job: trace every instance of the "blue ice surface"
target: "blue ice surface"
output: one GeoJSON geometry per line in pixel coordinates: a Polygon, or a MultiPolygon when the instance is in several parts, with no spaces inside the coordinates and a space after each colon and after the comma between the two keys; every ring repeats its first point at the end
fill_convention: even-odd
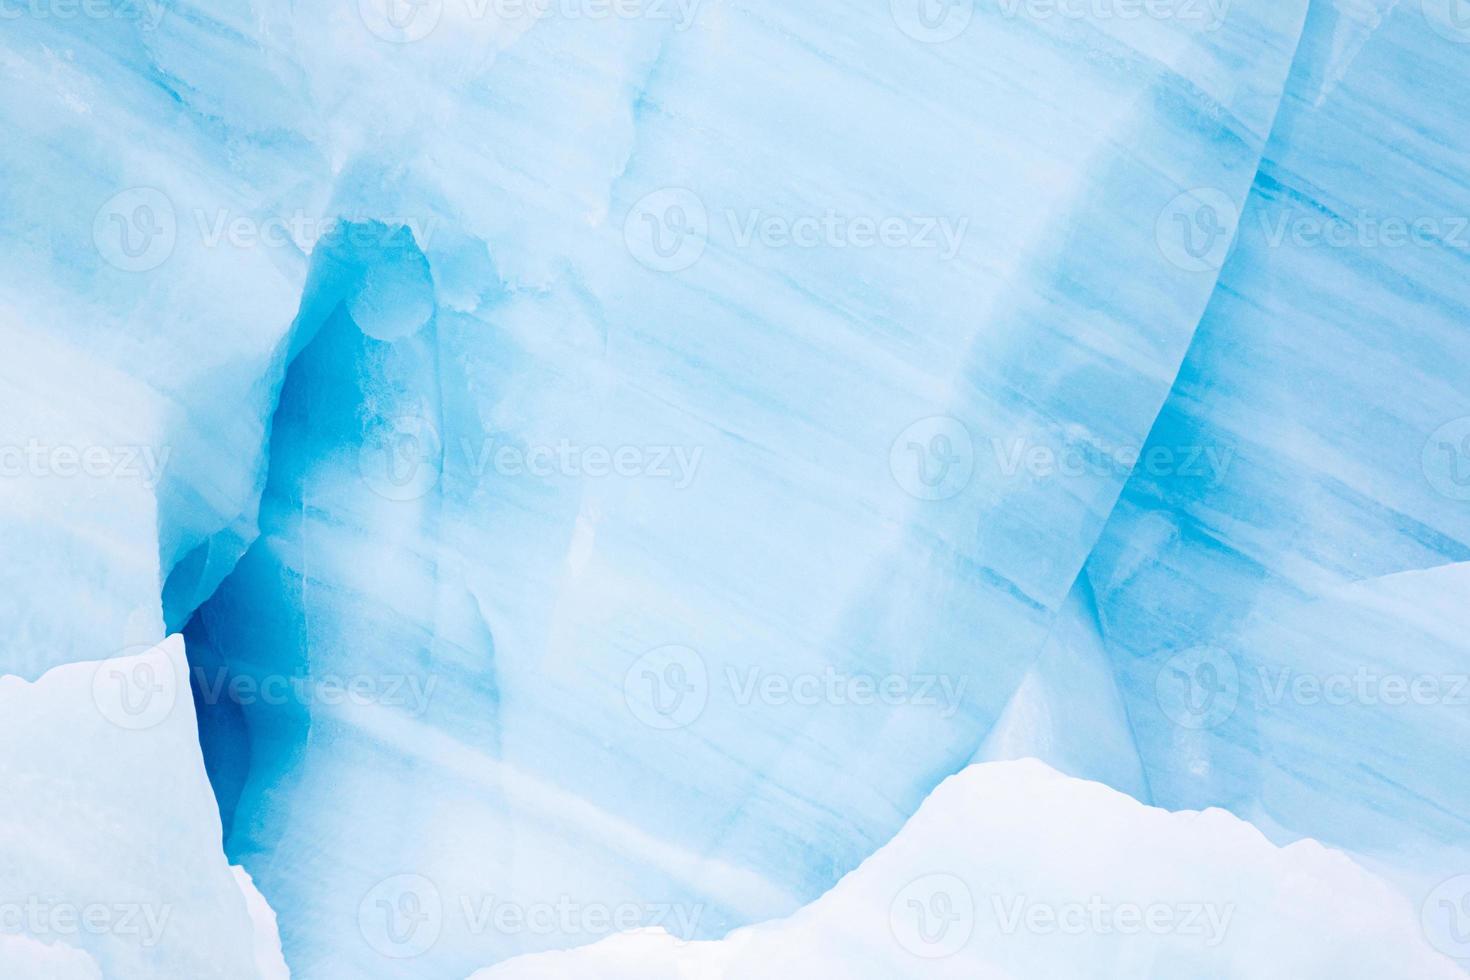
{"type": "Polygon", "coordinates": [[[7,274],[0,286],[0,309],[8,355],[4,360],[4,444],[32,448],[43,461],[58,449],[102,454],[81,478],[29,463],[0,502],[8,546],[27,557],[0,570],[10,632],[4,668],[32,679],[56,664],[113,656],[163,638],[159,584],[187,554],[195,574],[184,601],[196,603],[213,591],[253,536],[267,422],[284,360],[282,340],[299,301],[307,260],[300,248],[252,248],[210,235],[217,222],[268,213],[281,205],[307,144],[268,148],[229,139],[217,120],[187,111],[146,49],[145,33],[136,21],[89,17],[40,3],[7,12],[0,43],[5,96],[0,105],[0,216],[7,274]],[[213,552],[195,551],[208,539],[213,552]]]}
{"type": "Polygon", "coordinates": [[[232,861],[244,862],[279,915],[288,961],[307,977],[459,975],[518,952],[585,941],[575,932],[486,936],[455,915],[423,957],[395,961],[364,930],[363,909],[385,879],[421,875],[452,911],[490,891],[519,900],[700,904],[702,936],[795,910],[884,843],[935,784],[973,758],[1036,752],[1165,807],[1223,804],[1261,823],[1391,857],[1421,841],[1464,842],[1463,712],[1269,702],[1264,685],[1283,671],[1452,675],[1465,658],[1455,599],[1470,526],[1453,465],[1465,406],[1465,250],[1451,240],[1402,247],[1272,244],[1280,218],[1433,217],[1444,239],[1467,202],[1464,45],[1412,3],[1235,2],[1218,30],[1180,21],[1024,19],[983,4],[959,35],[941,40],[878,4],[706,3],[688,24],[632,19],[500,23],[445,0],[437,29],[394,43],[363,4],[167,4],[156,24],[18,20],[4,34],[0,211],[12,277],[0,289],[8,437],[170,451],[158,481],[10,483],[0,521],[19,554],[0,580],[18,626],[3,667],[26,676],[185,630],[204,747],[232,861]],[[801,704],[761,691],[832,676],[898,680],[907,702],[801,704]],[[900,245],[802,247],[758,229],[853,227],[851,219],[899,219],[900,245]],[[145,207],[177,219],[165,256],[119,250],[145,207]],[[233,217],[306,226],[285,244],[210,237],[233,217]],[[589,449],[633,461],[625,474],[589,475],[589,449]],[[1037,705],[1061,706],[1053,742],[1038,739],[1037,705]],[[1235,684],[1225,718],[1203,708],[1235,684]]]}
{"type": "Polygon", "coordinates": [[[1238,240],[1145,451],[1206,450],[1227,463],[1216,473],[1165,468],[1135,470],[1085,570],[1155,802],[1170,809],[1223,805],[1286,837],[1311,836],[1375,859],[1428,887],[1465,864],[1470,841],[1470,785],[1463,777],[1470,647],[1464,630],[1466,561],[1470,558],[1470,330],[1470,99],[1466,99],[1470,36],[1432,4],[1313,4],[1277,124],[1240,222],[1238,240]]]}
{"type": "MultiPolygon", "coordinates": [[[[422,875],[450,908],[488,889],[524,901],[699,902],[703,934],[796,909],[886,840],[938,781],[969,761],[1037,653],[1128,472],[1111,450],[1142,442],[1215,283],[1215,268],[1183,268],[1159,242],[1159,217],[1184,191],[1211,186],[1242,202],[1270,128],[1304,11],[1300,6],[1240,5],[1219,32],[1182,24],[1040,22],[983,13],[953,42],[928,45],[902,32],[885,9],[715,5],[686,32],[658,24],[544,21],[485,54],[449,30],[394,47],[320,12],[310,60],[278,32],[270,51],[334,115],[311,123],[335,160],[328,211],[383,232],[418,221],[412,241],[355,249],[335,241],[313,254],[270,427],[258,539],[185,628],[230,858],[243,862],[280,915],[288,961],[311,976],[467,971],[516,952],[583,941],[581,934],[483,936],[455,914],[422,960],[387,962],[362,935],[358,902],[391,875],[422,875]],[[802,248],[743,237],[751,219],[928,217],[953,248],[802,248]],[[207,692],[222,666],[233,678],[359,679],[383,696],[370,703],[232,701],[207,692]],[[805,705],[746,693],[770,675],[789,683],[833,673],[907,684],[909,702],[805,705]],[[637,473],[602,477],[503,465],[561,445],[635,451],[637,473]],[[1007,460],[1034,447],[1099,461],[1067,480],[1016,473],[1007,460]],[[655,248],[693,215],[694,255],[655,248]]],[[[212,35],[178,45],[165,33],[149,41],[193,107],[231,118],[239,91],[194,59],[212,35]]],[[[306,124],[290,105],[269,100],[240,111],[241,129],[306,124]]],[[[178,587],[171,615],[186,615],[197,589],[178,587]]],[[[180,30],[207,32],[209,16],[191,8],[180,30]]]]}

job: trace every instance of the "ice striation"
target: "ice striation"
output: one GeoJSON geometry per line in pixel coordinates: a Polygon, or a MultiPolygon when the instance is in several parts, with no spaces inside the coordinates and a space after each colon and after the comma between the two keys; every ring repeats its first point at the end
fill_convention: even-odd
{"type": "MultiPolygon", "coordinates": [[[[181,855],[194,855],[187,931],[143,955],[127,942],[0,937],[8,971],[133,977],[165,964],[190,976],[458,977],[506,959],[506,974],[630,955],[698,975],[761,975],[778,955],[905,975],[912,952],[851,931],[886,919],[894,874],[1010,875],[1030,889],[1206,890],[1240,906],[1243,926],[1205,958],[1223,976],[1377,976],[1443,972],[1383,885],[1312,843],[1274,850],[1232,816],[1168,815],[1028,765],[969,764],[1028,756],[1166,808],[1226,807],[1285,841],[1309,835],[1353,851],[1417,897],[1463,859],[1462,710],[1306,703],[1295,683],[1353,671],[1450,682],[1465,661],[1463,621],[1465,303],[1464,52],[1435,4],[1256,0],[1220,7],[1221,19],[1037,15],[1024,4],[904,4],[653,3],[600,19],[457,0],[181,2],[132,6],[136,17],[6,20],[0,158],[0,322],[11,356],[0,362],[0,533],[15,556],[0,578],[4,672],[46,683],[113,668],[129,705],[153,689],[129,657],[180,631],[165,660],[178,694],[158,772],[117,765],[80,807],[135,806],[138,868],[100,859],[87,877],[32,859],[15,887],[173,895],[181,855]],[[1435,218],[1405,247],[1301,240],[1364,217],[1435,218]],[[558,959],[613,930],[585,910],[635,910],[625,936],[558,959]],[[493,927],[495,909],[566,909],[547,924],[493,927]],[[217,809],[201,807],[195,755],[190,707],[217,809]],[[1200,860],[1200,826],[1232,845],[1200,860]],[[965,851],[986,821],[1002,848],[965,851]],[[1290,943],[1289,930],[1348,943],[1290,943]]],[[[923,966],[938,975],[1057,975],[1099,961],[1119,976],[1167,975],[1202,961],[1188,942],[1011,935],[923,966]]],[[[28,809],[15,824],[62,844],[81,832],[28,809]]]]}
{"type": "Polygon", "coordinates": [[[1227,462],[1214,473],[1180,466],[1135,470],[1084,574],[1116,669],[1154,803],[1168,808],[1225,806],[1288,839],[1308,835],[1394,869],[1417,898],[1470,869],[1470,798],[1462,776],[1467,704],[1464,563],[1470,556],[1470,400],[1463,385],[1470,366],[1470,234],[1470,131],[1463,89],[1470,31],[1456,35],[1434,4],[1402,3],[1385,10],[1374,31],[1362,32],[1357,4],[1313,4],[1284,103],[1220,282],[1143,454],[1178,459],[1206,451],[1227,462]],[[1339,56],[1347,36],[1357,37],[1350,63],[1339,56]]]}
{"type": "Polygon", "coordinates": [[[216,120],[184,111],[144,45],[145,23],[121,17],[68,16],[62,11],[51,17],[6,16],[0,51],[0,123],[9,135],[0,148],[0,212],[7,273],[0,285],[0,323],[8,355],[0,366],[4,405],[0,430],[7,448],[0,514],[7,551],[27,557],[0,570],[7,634],[3,668],[31,679],[57,664],[103,658],[163,639],[166,629],[158,592],[171,571],[183,565],[166,606],[190,609],[213,591],[253,537],[265,432],[307,263],[300,247],[262,248],[215,230],[234,221],[257,221],[288,199],[296,157],[228,139],[216,120]]]}
{"type": "Polygon", "coordinates": [[[451,920],[430,946],[396,963],[380,909],[420,900],[424,880],[446,901],[489,893],[523,902],[706,903],[703,935],[797,909],[887,839],[937,782],[969,761],[1035,655],[1127,473],[1109,464],[1072,483],[1017,477],[1008,461],[1036,447],[1096,457],[1144,438],[1215,281],[1212,269],[1182,268],[1159,244],[1159,214],[1193,187],[1217,186],[1243,201],[1278,102],[1303,10],[1261,5],[1238,9],[1218,32],[1187,24],[1040,22],[982,13],[951,46],[917,42],[883,10],[844,8],[840,21],[785,9],[711,6],[691,26],[542,20],[510,40],[472,19],[328,73],[314,60],[309,89],[341,104],[342,147],[365,136],[364,91],[376,93],[373,146],[403,155],[342,164],[332,200],[354,216],[376,195],[384,213],[315,252],[293,335],[297,344],[271,423],[259,538],[186,629],[228,846],[279,912],[288,962],[313,976],[461,973],[506,955],[586,941],[582,932],[487,934],[451,920]],[[776,686],[898,680],[897,703],[800,703],[767,693],[776,686]],[[901,217],[909,248],[844,248],[852,216],[901,217]],[[253,690],[283,676],[306,682],[285,699],[219,697],[237,677],[253,690]],[[832,237],[824,249],[783,245],[785,230],[832,237]],[[321,690],[356,681],[362,695],[329,704],[321,690]]]}

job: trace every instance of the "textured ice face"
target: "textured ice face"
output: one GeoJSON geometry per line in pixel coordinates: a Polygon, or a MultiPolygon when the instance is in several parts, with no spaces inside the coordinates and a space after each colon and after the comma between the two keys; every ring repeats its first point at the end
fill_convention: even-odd
{"type": "MultiPolygon", "coordinates": [[[[1448,698],[1467,653],[1459,624],[1465,550],[1464,312],[1464,60],[1454,11],[1429,4],[1252,2],[1155,5],[714,3],[557,4],[535,16],[504,0],[150,3],[69,16],[38,0],[3,22],[0,170],[0,325],[13,356],[0,360],[0,531],[17,556],[0,571],[1,669],[28,679],[185,633],[193,708],[221,825],[161,794],[126,799],[223,847],[252,877],[199,897],[201,921],[230,934],[220,968],[276,975],[271,909],[299,977],[462,976],[486,964],[650,924],[704,940],[810,904],[892,837],[940,781],[971,762],[1031,756],[1165,807],[1224,805],[1282,839],[1308,834],[1368,855],[1418,896],[1464,861],[1463,714],[1448,698]],[[613,924],[557,915],[533,928],[496,922],[512,909],[632,909],[613,924]],[[1378,694],[1313,700],[1300,683],[1355,684],[1361,667],[1378,694]],[[1388,703],[1382,687],[1429,677],[1439,700],[1388,703]],[[1431,219],[1393,247],[1381,216],[1431,219]]],[[[128,949],[89,948],[54,968],[135,975],[128,949]]],[[[155,835],[148,888],[173,888],[155,835]]],[[[17,964],[53,954],[11,942],[17,964]]]]}
{"type": "Polygon", "coordinates": [[[3,668],[32,679],[53,665],[116,655],[133,644],[158,642],[166,632],[158,594],[161,583],[181,560],[189,567],[167,605],[191,608],[212,592],[252,537],[265,432],[306,267],[300,248],[253,248],[244,237],[215,232],[235,221],[255,222],[284,205],[307,152],[283,139],[266,144],[237,141],[218,121],[181,108],[165,71],[149,58],[143,21],[95,16],[112,6],[36,3],[7,6],[0,68],[6,95],[0,108],[0,210],[6,275],[0,285],[0,324],[8,354],[0,365],[5,488],[0,510],[8,552],[27,556],[0,569],[7,633],[3,668]]]}
{"type": "Polygon", "coordinates": [[[1463,866],[1470,829],[1462,768],[1470,655],[1462,626],[1470,529],[1466,311],[1470,304],[1467,160],[1470,140],[1463,89],[1466,47],[1455,43],[1435,5],[1314,5],[1275,131],[1242,218],[1237,243],[1147,450],[1201,446],[1233,461],[1221,479],[1135,471],[1085,573],[1120,679],[1155,803],[1168,807],[1222,804],[1291,835],[1309,835],[1416,869],[1424,890],[1463,866]]]}
{"type": "MultiPolygon", "coordinates": [[[[465,72],[465,99],[427,103],[435,127],[388,112],[384,126],[412,129],[391,198],[400,218],[423,217],[408,239],[319,249],[271,430],[260,538],[186,631],[196,664],[263,686],[282,676],[306,677],[311,697],[202,699],[231,852],[295,918],[285,944],[304,969],[467,969],[492,956],[580,941],[581,933],[487,936],[454,926],[401,967],[363,939],[358,903],[394,875],[423,875],[450,893],[703,903],[702,935],[789,910],[818,894],[892,832],[938,780],[970,759],[1037,650],[1127,471],[1118,451],[1141,444],[1214,283],[1213,267],[1186,267],[1160,243],[1160,216],[1190,187],[1221,186],[1243,201],[1283,80],[1302,12],[1260,7],[1213,33],[1185,24],[1099,30],[981,15],[953,46],[919,44],[881,11],[852,11],[818,53],[792,39],[816,32],[809,13],[717,7],[691,29],[546,21],[465,72]],[[315,686],[360,683],[362,696],[328,704],[315,686]],[[599,99],[574,126],[564,109],[592,88],[599,99]]],[[[396,52],[374,51],[374,90],[418,86],[460,48],[439,29],[396,52]]],[[[347,167],[335,198],[355,202],[378,190],[363,164],[347,167]]]]}

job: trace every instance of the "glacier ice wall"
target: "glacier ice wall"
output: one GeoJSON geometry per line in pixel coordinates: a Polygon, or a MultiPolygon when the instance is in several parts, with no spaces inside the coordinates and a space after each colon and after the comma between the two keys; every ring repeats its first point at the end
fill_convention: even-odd
{"type": "MultiPolygon", "coordinates": [[[[851,9],[814,50],[815,13],[712,6],[689,30],[545,21],[473,63],[448,29],[374,55],[369,89],[418,92],[452,70],[465,99],[432,98],[411,118],[386,109],[382,129],[404,132],[403,159],[344,164],[333,206],[385,192],[392,204],[371,247],[318,250],[295,323],[298,343],[272,421],[259,538],[185,631],[205,678],[202,718],[232,854],[290,917],[281,927],[288,957],[306,971],[470,969],[496,956],[579,941],[580,935],[489,937],[451,928],[410,964],[388,963],[364,936],[359,899],[409,873],[454,896],[496,886],[529,902],[564,895],[707,903],[706,934],[797,908],[887,838],[937,781],[969,760],[1035,654],[1127,472],[1109,463],[1072,482],[1018,479],[1008,459],[1037,449],[1109,459],[1112,447],[1142,442],[1214,284],[1213,268],[1185,268],[1159,244],[1159,214],[1193,187],[1220,186],[1242,201],[1270,127],[1303,10],[1264,5],[1237,10],[1218,33],[1187,24],[1086,27],[982,15],[953,46],[919,44],[881,10],[851,9]],[[893,680],[905,689],[888,703],[807,705],[767,690],[831,677],[893,680]],[[362,684],[358,700],[219,698],[218,680],[258,687],[281,677],[362,684]],[[898,219],[905,247],[783,247],[783,234],[850,235],[850,216],[898,219]],[[1124,256],[1136,274],[1123,283],[1102,256],[1124,256]],[[593,93],[589,116],[566,114],[593,93]]],[[[351,127],[361,93],[340,92],[351,127]]]]}
{"type": "MultiPolygon", "coordinates": [[[[9,274],[0,278],[0,511],[2,671],[45,683],[184,633],[197,733],[220,821],[197,792],[103,781],[72,808],[135,807],[149,874],[103,862],[80,884],[27,855],[15,888],[182,887],[161,865],[191,854],[209,868],[186,901],[199,926],[158,955],[191,975],[280,976],[280,949],[298,977],[460,976],[503,959],[597,940],[608,924],[489,930],[484,903],[637,909],[619,928],[675,923],[681,940],[787,915],[819,917],[945,777],[976,761],[1032,757],[1170,809],[1224,805],[1284,841],[1308,835],[1354,851],[1421,899],[1449,874],[1468,868],[1461,749],[1467,456],[1464,73],[1469,37],[1452,2],[1237,0],[1207,19],[1032,14],[1034,4],[671,2],[623,16],[514,15],[480,0],[141,2],[74,17],[32,0],[0,24],[0,241],[9,274]],[[398,928],[432,907],[442,912],[433,934],[398,928]]],[[[6,971],[146,976],[138,950],[109,940],[76,951],[2,937],[6,971]]],[[[66,738],[89,773],[106,731],[90,719],[66,738]]],[[[1311,968],[1380,963],[1307,947],[1311,968]]],[[[160,762],[197,777],[197,758],[171,741],[160,762]]],[[[150,679],[123,671],[121,696],[143,697],[150,679]]]]}

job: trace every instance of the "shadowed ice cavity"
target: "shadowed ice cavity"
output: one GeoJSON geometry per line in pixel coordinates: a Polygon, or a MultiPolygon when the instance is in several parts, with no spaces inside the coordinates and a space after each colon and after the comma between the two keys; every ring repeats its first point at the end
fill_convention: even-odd
{"type": "MultiPolygon", "coordinates": [[[[422,456],[425,434],[444,427],[428,267],[406,229],[364,224],[346,237],[362,241],[319,255],[298,326],[308,339],[291,364],[271,426],[269,473],[261,506],[259,536],[215,594],[191,618],[185,631],[207,765],[221,808],[228,852],[249,868],[277,910],[309,908],[312,895],[357,885],[358,864],[344,858],[339,881],[293,865],[296,850],[331,851],[350,840],[354,851],[431,869],[440,854],[454,856],[455,868],[487,881],[502,879],[502,796],[492,772],[469,782],[453,770],[459,753],[493,759],[498,743],[494,643],[457,571],[458,557],[442,544],[439,458],[422,456]],[[446,836],[461,834],[496,842],[488,856],[472,847],[446,847],[446,836]],[[396,343],[386,343],[360,329],[354,314],[396,343]],[[381,457],[361,451],[389,430],[381,457]],[[415,736],[426,731],[453,742],[450,747],[415,736]],[[409,418],[423,424],[421,430],[401,428],[409,418]]],[[[288,936],[322,926],[307,916],[285,913],[281,926],[288,936]]],[[[355,903],[340,925],[357,930],[355,903]]],[[[312,959],[302,956],[294,965],[310,974],[312,959]]]]}

